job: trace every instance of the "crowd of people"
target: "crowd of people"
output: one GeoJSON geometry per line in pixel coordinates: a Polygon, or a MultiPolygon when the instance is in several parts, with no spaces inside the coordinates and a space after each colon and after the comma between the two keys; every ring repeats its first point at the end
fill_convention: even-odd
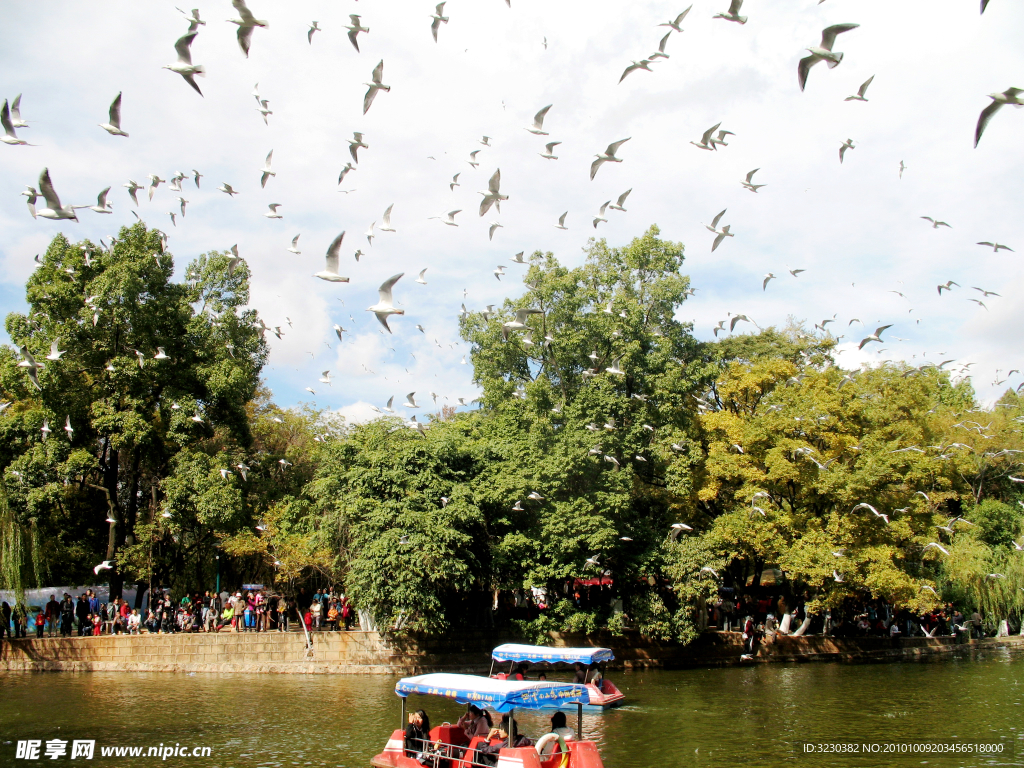
{"type": "Polygon", "coordinates": [[[716,602],[708,604],[707,625],[726,632],[742,632],[745,653],[751,654],[760,641],[772,642],[779,635],[824,635],[841,638],[872,637],[955,637],[962,639],[985,637],[983,617],[976,609],[968,616],[949,603],[938,609],[919,615],[906,609],[895,609],[882,598],[849,599],[839,608],[808,615],[804,600],[789,600],[784,596],[765,593],[757,596],[749,594],[738,597],[724,591],[716,602]]]}
{"type": "Polygon", "coordinates": [[[43,607],[4,602],[0,606],[0,638],[25,638],[33,629],[36,638],[151,633],[234,631],[238,632],[301,631],[349,631],[357,623],[357,614],[350,600],[343,594],[330,589],[318,590],[310,595],[304,588],[291,597],[261,588],[229,592],[184,593],[180,598],[174,598],[169,590],[155,590],[143,609],[133,608],[120,597],[103,603],[94,590],[87,590],[75,598],[67,592],[60,601],[54,594],[43,607]]]}

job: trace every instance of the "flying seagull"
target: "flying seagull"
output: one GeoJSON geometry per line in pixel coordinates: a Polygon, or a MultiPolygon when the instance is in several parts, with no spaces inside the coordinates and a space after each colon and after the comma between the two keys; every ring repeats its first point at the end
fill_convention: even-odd
{"type": "Polygon", "coordinates": [[[553,105],[550,104],[538,111],[534,117],[532,125],[524,129],[536,135],[550,135],[543,130],[543,122],[548,112],[553,105]]]}
{"type": "Polygon", "coordinates": [[[618,82],[621,83],[625,78],[627,76],[634,71],[641,69],[650,72],[652,72],[649,65],[653,62],[647,59],[643,59],[640,61],[634,61],[628,66],[624,70],[618,82]]]}
{"type": "Polygon", "coordinates": [[[731,0],[730,7],[726,13],[719,13],[714,15],[713,18],[719,18],[743,24],[747,23],[747,17],[738,14],[744,0],[731,0]]]}
{"type": "Polygon", "coordinates": [[[265,188],[266,182],[271,175],[276,177],[276,173],[271,169],[271,165],[273,156],[273,150],[271,150],[266,157],[264,166],[261,170],[261,188],[265,188]]]}
{"type": "Polygon", "coordinates": [[[0,125],[2,125],[4,131],[4,135],[0,136],[0,141],[9,145],[16,145],[31,146],[25,141],[17,137],[14,126],[11,119],[10,109],[5,99],[1,108],[0,106],[0,125]]]}
{"type": "Polygon", "coordinates": [[[74,208],[85,208],[101,214],[109,214],[113,213],[113,209],[107,201],[106,199],[111,187],[108,186],[97,195],[97,204],[90,206],[71,206],[74,208]]]}
{"type": "Polygon", "coordinates": [[[719,127],[721,123],[717,123],[703,133],[700,143],[690,142],[693,145],[705,150],[715,150],[715,144],[712,138],[713,134],[719,127]]]}
{"type": "Polygon", "coordinates": [[[46,202],[47,207],[36,212],[37,216],[53,220],[69,219],[77,222],[78,218],[73,206],[62,206],[50,178],[48,168],[44,168],[40,175],[38,183],[39,189],[46,202]]]}
{"type": "Polygon", "coordinates": [[[993,242],[983,241],[976,244],[992,247],[993,248],[993,252],[997,252],[1001,249],[1007,250],[1014,253],[1013,249],[1007,246],[993,242]]]}
{"type": "Polygon", "coordinates": [[[625,139],[610,143],[604,152],[595,156],[597,158],[591,165],[590,179],[593,180],[599,168],[606,162],[622,162],[622,160],[614,155],[621,145],[630,140],[631,136],[625,139]]]}
{"type": "Polygon", "coordinates": [[[327,251],[325,269],[315,274],[316,277],[329,282],[349,282],[349,278],[338,275],[338,270],[340,254],[340,249],[345,233],[344,231],[334,239],[327,251]]]}
{"type": "Polygon", "coordinates": [[[500,201],[509,199],[508,196],[500,193],[500,169],[497,169],[491,177],[488,183],[488,192],[478,192],[484,196],[480,203],[479,214],[482,218],[490,208],[492,204],[496,206],[498,212],[500,213],[500,201]]]}
{"type": "Polygon", "coordinates": [[[801,59],[798,65],[798,81],[802,92],[805,88],[807,79],[811,67],[823,60],[828,62],[828,67],[833,68],[839,65],[843,57],[843,53],[832,52],[832,48],[838,35],[859,27],[859,24],[852,24],[848,23],[830,26],[823,30],[820,46],[808,48],[810,55],[801,59]]]}
{"type": "Polygon", "coordinates": [[[355,14],[349,14],[351,25],[344,27],[349,30],[348,34],[348,38],[357,52],[360,52],[357,36],[360,32],[368,33],[370,29],[361,25],[360,20],[360,16],[355,14]]]}
{"type": "Polygon", "coordinates": [[[724,215],[727,209],[724,209],[716,215],[712,221],[711,225],[705,225],[708,230],[716,234],[716,237],[713,243],[712,252],[714,252],[724,239],[726,237],[733,237],[735,234],[730,232],[730,225],[724,225],[721,231],[717,230],[718,223],[724,215]]]}
{"type": "Polygon", "coordinates": [[[757,194],[758,189],[767,185],[761,184],[752,184],[752,176],[760,169],[756,168],[748,173],[745,180],[740,183],[745,188],[757,194]]]}
{"type": "Polygon", "coordinates": [[[668,54],[665,53],[665,49],[668,40],[671,35],[671,30],[660,40],[658,51],[652,54],[647,58],[651,63],[656,59],[666,59],[670,58],[668,54]]]}
{"type": "Polygon", "coordinates": [[[358,164],[359,160],[357,154],[359,148],[368,149],[368,145],[364,141],[362,132],[353,132],[353,139],[348,140],[350,154],[354,162],[358,164]]]}
{"type": "Polygon", "coordinates": [[[239,14],[239,19],[228,19],[228,23],[234,23],[239,27],[236,34],[238,43],[245,56],[249,57],[250,44],[253,31],[256,27],[268,28],[268,21],[256,19],[246,6],[245,0],[232,0],[232,5],[239,14]]]}
{"type": "Polygon", "coordinates": [[[556,160],[559,158],[553,154],[554,147],[561,144],[563,142],[557,141],[555,142],[550,142],[545,145],[545,152],[541,153],[538,153],[542,158],[556,160]]]}
{"type": "Polygon", "coordinates": [[[874,79],[874,74],[860,86],[856,95],[849,96],[845,98],[845,101],[849,101],[853,100],[866,102],[865,94],[867,89],[874,79]]]}
{"type": "Polygon", "coordinates": [[[20,112],[20,106],[22,94],[19,94],[10,105],[10,112],[12,119],[12,125],[14,128],[23,127],[28,127],[28,123],[22,119],[20,112]]]}
{"type": "Polygon", "coordinates": [[[205,68],[201,65],[192,65],[190,47],[198,32],[190,32],[177,40],[174,47],[179,59],[175,63],[161,67],[179,74],[198,94],[203,95],[194,78],[196,75],[205,76],[205,68]]]}
{"type": "Polygon", "coordinates": [[[388,326],[387,319],[389,315],[405,315],[405,309],[396,309],[393,304],[392,291],[394,285],[404,274],[403,272],[393,276],[383,283],[379,288],[379,302],[366,310],[374,313],[379,321],[390,334],[392,329],[388,326]]]}
{"type": "Polygon", "coordinates": [[[300,234],[294,237],[291,242],[291,246],[287,250],[292,253],[297,255],[301,255],[301,251],[299,251],[297,245],[299,238],[302,235],[300,234]]]}
{"type": "Polygon", "coordinates": [[[849,149],[856,148],[854,144],[852,139],[846,139],[842,144],[839,150],[840,163],[843,163],[845,152],[849,149]]]}
{"type": "Polygon", "coordinates": [[[615,203],[609,206],[610,209],[625,212],[627,210],[623,207],[626,199],[632,191],[632,187],[620,195],[615,203]]]}
{"type": "Polygon", "coordinates": [[[673,20],[663,23],[661,23],[657,26],[666,26],[675,31],[682,32],[680,25],[693,6],[692,5],[681,13],[673,20]]]}
{"type": "Polygon", "coordinates": [[[314,33],[318,31],[322,31],[318,25],[318,21],[314,20],[308,30],[307,36],[309,44],[311,44],[314,33]]]}
{"type": "Polygon", "coordinates": [[[929,216],[921,216],[920,218],[928,221],[932,224],[932,228],[937,229],[940,225],[948,228],[953,228],[949,224],[943,221],[936,220],[929,216]]]}
{"type": "Polygon", "coordinates": [[[366,114],[372,103],[378,91],[382,90],[386,91],[390,91],[390,86],[382,84],[383,60],[381,60],[372,72],[372,82],[367,84],[368,90],[364,96],[363,109],[363,114],[366,114]]]}
{"type": "Polygon", "coordinates": [[[568,229],[564,224],[568,212],[566,211],[560,216],[558,220],[558,224],[553,226],[559,229],[564,230],[568,229]]]}
{"type": "Polygon", "coordinates": [[[437,5],[434,14],[432,14],[431,33],[436,44],[438,32],[441,23],[448,24],[449,18],[443,15],[443,9],[446,2],[442,2],[437,5]]]}
{"type": "Polygon", "coordinates": [[[122,94],[120,91],[117,96],[111,104],[109,110],[109,120],[107,124],[100,124],[99,126],[112,135],[126,137],[129,135],[121,129],[121,108],[122,94]]]}
{"type": "Polygon", "coordinates": [[[988,96],[994,101],[980,113],[976,129],[974,146],[976,148],[985,129],[992,118],[1003,106],[1008,104],[1019,108],[1024,105],[1024,89],[1012,87],[1001,93],[993,93],[988,96]]]}
{"type": "Polygon", "coordinates": [[[862,340],[857,349],[863,349],[866,344],[873,341],[881,343],[883,341],[880,337],[881,333],[892,326],[889,324],[876,328],[875,332],[862,340]]]}

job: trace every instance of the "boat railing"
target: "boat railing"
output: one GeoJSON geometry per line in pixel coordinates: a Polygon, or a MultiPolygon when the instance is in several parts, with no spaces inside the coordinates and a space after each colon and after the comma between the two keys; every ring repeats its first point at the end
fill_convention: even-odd
{"type": "MultiPolygon", "coordinates": [[[[470,749],[468,744],[458,744],[434,741],[428,750],[422,754],[440,761],[458,762],[461,766],[474,766],[474,768],[494,768],[495,762],[479,762],[475,760],[477,748],[470,749]]],[[[549,755],[542,759],[548,759],[549,755]]],[[[483,743],[477,746],[484,746],[483,743]]]]}

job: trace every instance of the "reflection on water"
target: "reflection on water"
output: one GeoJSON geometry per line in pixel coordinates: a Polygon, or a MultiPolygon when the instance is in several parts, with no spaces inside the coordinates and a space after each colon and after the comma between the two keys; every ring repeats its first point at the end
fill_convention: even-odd
{"type": "MultiPolygon", "coordinates": [[[[935,766],[1024,765],[1024,656],[992,651],[980,659],[892,665],[768,665],[723,669],[612,673],[613,680],[627,696],[628,705],[602,714],[584,714],[584,736],[598,741],[607,768],[647,768],[651,766],[770,766],[799,761],[803,765],[877,766],[893,763],[935,766]],[[800,742],[849,741],[1003,741],[1013,752],[999,757],[839,757],[821,760],[800,754],[800,742]]],[[[165,766],[333,766],[365,768],[400,721],[400,704],[393,692],[395,678],[374,676],[222,675],[127,673],[0,674],[0,765],[63,764],[68,758],[38,764],[14,759],[18,739],[96,739],[97,756],[89,765],[154,765],[154,758],[131,760],[99,757],[99,746],[210,746],[213,757],[159,761],[165,766]]],[[[465,708],[433,697],[411,697],[410,706],[427,709],[433,724],[456,720],[465,708]]],[[[547,714],[517,713],[523,732],[535,737],[546,731],[547,714]]]]}

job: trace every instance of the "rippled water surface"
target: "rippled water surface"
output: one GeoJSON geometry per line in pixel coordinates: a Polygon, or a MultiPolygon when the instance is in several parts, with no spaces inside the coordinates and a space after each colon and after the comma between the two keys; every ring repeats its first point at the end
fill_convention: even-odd
{"type": "MultiPolygon", "coordinates": [[[[856,766],[915,765],[943,766],[1024,765],[1024,655],[993,651],[971,659],[885,665],[768,665],[723,669],[612,673],[611,678],[627,695],[628,707],[584,718],[585,735],[598,741],[607,768],[678,766],[773,766],[783,764],[856,766]],[[804,755],[802,743],[835,742],[997,742],[1003,745],[1002,756],[866,755],[821,757],[804,755]]],[[[0,674],[0,766],[32,765],[319,766],[366,768],[400,720],[400,704],[393,692],[396,677],[190,674],[126,673],[0,674]],[[17,739],[96,739],[98,752],[92,762],[66,757],[32,762],[14,759],[17,739]],[[205,758],[100,758],[99,746],[157,746],[161,744],[210,747],[213,755],[205,758]]],[[[464,708],[439,698],[413,697],[411,705],[426,708],[434,724],[457,718],[464,708]]],[[[520,713],[522,730],[533,737],[544,732],[543,717],[520,713]]]]}

